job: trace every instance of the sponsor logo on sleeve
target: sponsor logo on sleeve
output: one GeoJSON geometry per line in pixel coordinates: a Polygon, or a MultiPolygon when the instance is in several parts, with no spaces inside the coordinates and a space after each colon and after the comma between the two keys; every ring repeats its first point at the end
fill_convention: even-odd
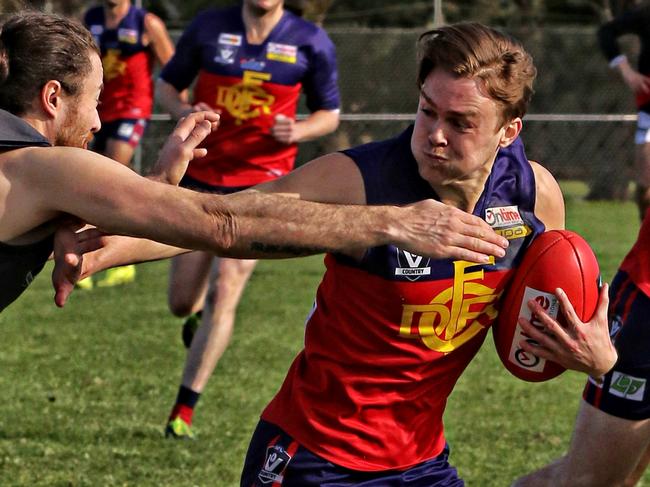
{"type": "Polygon", "coordinates": [[[263,484],[267,484],[274,483],[281,484],[283,480],[283,473],[292,457],[286,452],[282,446],[278,445],[267,447],[266,457],[263,466],[258,475],[259,481],[263,484]]]}
{"type": "Polygon", "coordinates": [[[288,63],[295,64],[297,59],[297,46],[293,45],[282,44],[276,43],[269,43],[267,49],[267,53],[266,57],[270,60],[288,63]]]}
{"type": "Polygon", "coordinates": [[[395,268],[395,275],[406,277],[409,281],[414,281],[418,279],[422,276],[431,274],[431,269],[429,266],[430,259],[396,248],[398,267],[395,268]]]}
{"type": "MultiPolygon", "coordinates": [[[[519,345],[524,340],[535,343],[521,328],[518,323],[513,338],[509,356],[509,361],[523,368],[536,372],[542,372],[545,366],[546,360],[538,357],[522,349],[519,345]]],[[[531,288],[526,287],[519,312],[519,316],[531,321],[532,324],[539,327],[527,304],[531,300],[535,300],[546,312],[552,318],[557,318],[559,307],[559,302],[555,295],[531,288]]]]}
{"type": "Polygon", "coordinates": [[[611,382],[609,388],[609,393],[615,396],[634,401],[643,401],[646,384],[646,379],[639,378],[635,377],[615,371],[613,373],[611,382]]]}
{"type": "Polygon", "coordinates": [[[99,36],[103,33],[104,29],[102,25],[96,24],[90,26],[90,31],[93,36],[99,36]]]}
{"type": "Polygon", "coordinates": [[[498,234],[509,240],[523,238],[530,234],[532,231],[530,227],[526,225],[517,206],[505,206],[501,207],[495,207],[486,209],[485,214],[485,220],[495,231],[498,234]]]}
{"type": "Polygon", "coordinates": [[[138,31],[134,29],[119,28],[118,31],[118,41],[123,42],[130,44],[136,44],[138,40],[138,31]]]}

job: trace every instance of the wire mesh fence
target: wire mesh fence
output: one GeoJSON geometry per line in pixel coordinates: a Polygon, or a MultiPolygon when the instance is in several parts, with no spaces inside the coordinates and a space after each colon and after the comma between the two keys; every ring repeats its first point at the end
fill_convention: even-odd
{"type": "MultiPolygon", "coordinates": [[[[511,33],[521,40],[534,57],[538,72],[533,101],[524,122],[523,136],[529,157],[542,163],[561,179],[578,179],[588,182],[592,189],[592,197],[625,198],[634,156],[635,109],[632,95],[617,74],[609,69],[596,44],[595,28],[576,28],[542,28],[511,33]]],[[[386,138],[398,133],[412,121],[417,107],[417,91],[415,83],[415,43],[422,30],[370,29],[332,29],[328,33],[336,45],[339,67],[339,83],[342,100],[342,123],[335,133],[321,139],[301,144],[297,163],[301,164],[319,155],[362,143],[386,138]]],[[[142,167],[144,171],[152,163],[162,142],[173,126],[164,114],[155,116],[142,144],[142,167]]],[[[623,44],[632,59],[638,48],[634,38],[624,39],[623,44]]],[[[298,112],[305,114],[306,110],[303,106],[298,112]]]]}

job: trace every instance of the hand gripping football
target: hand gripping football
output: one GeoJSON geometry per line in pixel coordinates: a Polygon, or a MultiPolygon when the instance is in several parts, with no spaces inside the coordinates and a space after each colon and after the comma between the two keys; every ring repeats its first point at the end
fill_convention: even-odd
{"type": "MultiPolygon", "coordinates": [[[[594,315],[598,300],[600,283],[600,274],[597,260],[592,250],[585,240],[576,233],[565,230],[552,230],[539,235],[526,250],[523,258],[503,296],[498,317],[492,328],[494,341],[499,357],[506,368],[514,375],[523,380],[534,382],[550,380],[566,370],[556,363],[542,359],[522,350],[518,344],[527,338],[517,321],[520,316],[531,319],[531,313],[526,303],[532,299],[537,300],[551,317],[557,319],[560,324],[564,324],[564,319],[559,308],[559,302],[553,292],[558,288],[563,289],[575,309],[577,315],[584,323],[594,315]]],[[[531,322],[535,324],[534,316],[531,322]]]]}

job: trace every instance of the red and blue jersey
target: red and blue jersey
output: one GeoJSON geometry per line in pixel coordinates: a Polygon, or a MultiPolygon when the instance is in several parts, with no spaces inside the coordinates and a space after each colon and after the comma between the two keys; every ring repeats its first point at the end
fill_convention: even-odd
{"type": "Polygon", "coordinates": [[[143,9],[131,6],[127,14],[115,29],[107,29],[105,25],[104,7],[98,6],[87,11],[84,21],[100,48],[104,73],[104,88],[101,94],[98,110],[102,122],[108,122],[120,119],[147,119],[151,117],[153,102],[153,81],[152,77],[153,57],[147,46],[143,43],[144,21],[147,12],[143,9]]]}
{"type": "Polygon", "coordinates": [[[227,187],[250,186],[282,176],[293,168],[297,149],[295,144],[287,145],[277,141],[269,134],[276,115],[281,114],[294,119],[301,90],[305,93],[308,110],[336,110],[339,106],[335,50],[331,41],[322,29],[286,11],[262,44],[248,44],[240,6],[227,9],[212,9],[199,14],[179,40],[174,56],[162,71],[161,78],[172,85],[179,91],[186,89],[197,78],[193,96],[194,103],[203,102],[221,112],[221,122],[218,130],[207,138],[203,144],[208,150],[208,155],[190,163],[187,173],[191,178],[213,186],[227,187]]]}
{"type": "MultiPolygon", "coordinates": [[[[511,242],[506,255],[488,265],[449,259],[434,260],[391,245],[368,249],[361,261],[330,253],[325,257],[326,272],[317,292],[315,307],[307,322],[304,349],[294,361],[279,392],[263,412],[262,419],[278,426],[306,448],[335,464],[355,470],[372,471],[407,468],[441,454],[445,444],[442,419],[447,399],[460,375],[478,350],[497,315],[499,298],[530,241],[545,229],[535,215],[535,178],[520,141],[500,151],[474,211],[511,242]]],[[[363,176],[368,204],[404,205],[429,198],[440,200],[429,184],[421,178],[410,148],[411,128],[395,138],[345,151],[357,164],[363,176]]]]}
{"type": "Polygon", "coordinates": [[[650,297],[650,212],[646,212],[636,242],[624,259],[619,269],[627,273],[629,277],[634,283],[646,296],[650,297]]]}

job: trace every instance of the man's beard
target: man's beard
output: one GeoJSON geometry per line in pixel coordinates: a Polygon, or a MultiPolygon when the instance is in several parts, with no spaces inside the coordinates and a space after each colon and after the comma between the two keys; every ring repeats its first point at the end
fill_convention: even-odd
{"type": "Polygon", "coordinates": [[[87,149],[89,142],[93,139],[93,134],[89,131],[84,134],[75,123],[78,117],[78,110],[76,109],[71,113],[66,116],[65,122],[57,134],[55,140],[55,145],[60,146],[73,147],[87,149]]]}

